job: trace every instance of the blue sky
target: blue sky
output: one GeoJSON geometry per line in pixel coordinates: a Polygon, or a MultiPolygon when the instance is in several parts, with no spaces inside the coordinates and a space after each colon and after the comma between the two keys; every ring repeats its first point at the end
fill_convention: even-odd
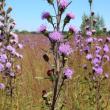
{"type": "MultiPolygon", "coordinates": [[[[8,6],[12,6],[13,8],[13,12],[11,14],[12,16],[15,20],[17,24],[16,28],[20,30],[36,31],[38,29],[39,25],[44,24],[48,25],[46,21],[42,21],[41,17],[41,13],[46,10],[51,12],[51,13],[53,12],[52,7],[47,4],[46,1],[47,0],[7,0],[7,4],[8,6]]],[[[71,5],[67,11],[72,12],[75,14],[76,17],[77,18],[70,23],[72,24],[79,28],[79,27],[81,23],[81,18],[83,14],[84,13],[89,14],[89,7],[88,0],[72,0],[72,4],[71,5]]],[[[110,0],[94,0],[94,4],[93,8],[96,13],[97,14],[101,15],[104,18],[106,26],[110,29],[110,16],[109,12],[110,8],[110,0]]]]}

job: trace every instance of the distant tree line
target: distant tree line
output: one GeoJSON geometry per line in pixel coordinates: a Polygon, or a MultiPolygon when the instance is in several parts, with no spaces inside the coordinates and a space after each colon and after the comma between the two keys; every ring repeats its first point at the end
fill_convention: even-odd
{"type": "MultiPolygon", "coordinates": [[[[109,35],[110,35],[110,30],[108,31],[105,26],[105,22],[103,17],[99,15],[95,15],[93,19],[94,20],[96,20],[96,23],[94,28],[96,31],[96,36],[109,35]]],[[[81,32],[85,35],[85,33],[86,21],[89,17],[90,19],[90,16],[88,16],[84,13],[82,17],[82,22],[80,28],[81,32]]]]}

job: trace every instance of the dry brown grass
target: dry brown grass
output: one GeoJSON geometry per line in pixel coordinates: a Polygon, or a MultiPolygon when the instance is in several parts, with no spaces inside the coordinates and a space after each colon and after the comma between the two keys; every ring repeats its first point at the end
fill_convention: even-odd
{"type": "MultiPolygon", "coordinates": [[[[35,78],[38,77],[46,77],[46,71],[51,68],[50,67],[48,63],[44,61],[42,57],[46,50],[47,51],[49,48],[49,43],[47,39],[43,36],[39,34],[40,35],[32,35],[28,34],[30,35],[19,35],[21,42],[23,42],[24,46],[24,48],[22,51],[24,57],[22,61],[20,62],[22,65],[22,71],[21,73],[16,80],[16,86],[17,84],[16,91],[14,101],[11,107],[8,107],[8,109],[3,109],[3,104],[5,100],[5,99],[3,94],[1,90],[0,92],[1,95],[0,110],[42,110],[44,109],[41,109],[42,103],[42,90],[46,89],[47,90],[49,91],[50,83],[48,80],[39,80],[35,78]]],[[[69,66],[74,67],[75,74],[73,78],[73,79],[68,82],[66,87],[67,89],[67,91],[65,91],[65,98],[67,109],[64,110],[92,110],[88,103],[87,100],[84,99],[84,95],[86,94],[88,90],[87,91],[88,86],[86,85],[80,84],[80,81],[82,81],[84,77],[84,71],[82,68],[81,63],[82,65],[85,61],[84,58],[85,57],[77,53],[76,51],[70,58],[69,66]]],[[[107,88],[110,86],[110,81],[108,81],[104,87],[107,88]]],[[[106,97],[110,92],[110,90],[105,97],[105,99],[108,100],[106,97]]],[[[110,107],[108,107],[108,108],[104,110],[110,110],[110,107]]],[[[109,65],[108,67],[105,68],[109,68],[109,65]]]]}

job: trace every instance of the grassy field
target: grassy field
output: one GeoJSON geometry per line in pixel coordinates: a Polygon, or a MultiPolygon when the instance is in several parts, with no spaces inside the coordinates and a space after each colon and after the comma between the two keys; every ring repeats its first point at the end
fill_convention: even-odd
{"type": "MultiPolygon", "coordinates": [[[[22,68],[20,73],[15,81],[16,83],[15,94],[14,92],[13,100],[10,99],[10,97],[6,96],[4,92],[5,91],[0,91],[0,110],[44,110],[42,104],[43,103],[42,96],[42,90],[46,90],[45,89],[49,91],[51,85],[49,81],[48,80],[40,79],[41,78],[38,79],[37,77],[45,77],[47,76],[46,73],[49,68],[50,70],[50,65],[46,62],[44,61],[42,57],[49,48],[49,43],[47,39],[43,36],[38,34],[39,35],[32,35],[28,34],[30,35],[19,35],[20,37],[20,39],[24,45],[24,47],[22,51],[24,57],[20,62],[22,68]]],[[[66,104],[65,110],[95,110],[95,104],[90,104],[90,97],[88,97],[88,94],[91,94],[91,90],[89,90],[89,86],[88,82],[85,81],[85,76],[87,71],[85,71],[82,67],[83,63],[84,65],[85,60],[84,56],[80,55],[78,51],[76,52],[74,52],[73,55],[70,56],[70,60],[69,65],[73,68],[74,68],[75,73],[73,77],[70,81],[67,81],[67,85],[65,87],[65,91],[66,89],[68,90],[64,92],[65,94],[65,98],[64,96],[65,102],[65,106],[66,104]]],[[[103,86],[101,87],[103,91],[101,91],[104,101],[102,103],[105,108],[101,110],[110,110],[110,79],[106,79],[108,80],[103,81],[103,86]]],[[[105,68],[106,69],[110,70],[110,64],[107,64],[105,68]]],[[[74,43],[73,46],[74,48],[74,43]]]]}

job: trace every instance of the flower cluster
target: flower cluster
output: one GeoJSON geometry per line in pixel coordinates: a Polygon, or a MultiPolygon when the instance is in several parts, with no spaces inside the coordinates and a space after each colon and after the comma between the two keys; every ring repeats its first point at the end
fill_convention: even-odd
{"type": "MultiPolygon", "coordinates": [[[[10,11],[11,13],[12,8],[9,7],[8,10],[7,10],[3,12],[3,11],[5,7],[4,3],[2,2],[0,2],[0,3],[2,6],[2,8],[0,8],[0,14],[1,12],[0,17],[0,72],[4,80],[3,83],[0,83],[0,89],[4,89],[5,87],[9,89],[8,91],[11,91],[14,86],[14,85],[10,84],[12,85],[6,83],[5,80],[10,80],[10,81],[14,80],[15,77],[16,79],[17,72],[15,72],[20,70],[20,65],[14,62],[18,59],[22,59],[23,57],[23,55],[18,52],[18,49],[22,49],[23,47],[23,46],[19,41],[18,35],[13,32],[14,26],[15,28],[15,24],[14,20],[11,20],[13,19],[9,17],[10,11]],[[5,17],[4,15],[5,13],[5,17]]],[[[10,93],[10,95],[12,95],[11,92],[10,93]]]]}
{"type": "Polygon", "coordinates": [[[109,37],[105,38],[102,38],[98,37],[100,38],[93,37],[93,36],[96,31],[96,30],[90,28],[90,24],[89,26],[87,22],[86,28],[85,26],[86,30],[86,38],[82,40],[82,35],[78,33],[78,35],[76,35],[76,43],[79,50],[80,47],[80,51],[82,55],[84,52],[86,60],[90,62],[92,71],[92,74],[96,75],[94,76],[98,76],[102,75],[105,76],[106,72],[105,70],[104,72],[104,67],[107,62],[109,63],[110,59],[110,46],[109,44],[110,40],[109,40],[110,38],[109,37]]]}
{"type": "MultiPolygon", "coordinates": [[[[49,78],[53,85],[53,99],[51,103],[51,104],[49,103],[48,98],[49,97],[45,97],[46,91],[45,94],[43,90],[42,94],[43,100],[44,100],[46,105],[50,105],[50,109],[54,110],[57,102],[58,101],[54,102],[54,100],[57,100],[58,97],[59,99],[59,95],[62,89],[62,87],[65,83],[64,84],[65,80],[71,79],[73,74],[73,73],[72,69],[69,68],[67,63],[69,55],[74,51],[69,43],[70,37],[77,33],[77,29],[75,27],[71,26],[69,28],[67,33],[64,32],[64,29],[65,27],[70,21],[71,20],[75,18],[75,15],[71,13],[67,13],[63,21],[63,25],[61,25],[62,17],[62,16],[66,9],[70,4],[71,2],[69,4],[68,0],[56,0],[56,2],[55,2],[52,0],[47,0],[47,2],[53,6],[55,12],[55,16],[53,16],[48,12],[44,12],[42,15],[42,19],[46,19],[48,22],[48,23],[52,25],[53,29],[53,31],[52,32],[48,32],[46,26],[42,25],[40,26],[39,31],[40,32],[49,39],[50,43],[50,54],[51,52],[54,60],[52,63],[49,59],[49,56],[46,54],[43,55],[43,59],[50,64],[53,63],[54,67],[53,65],[52,68],[47,71],[47,74],[49,78]]],[[[52,99],[51,97],[50,99],[52,99]]],[[[60,107],[59,109],[61,109],[60,107]]]]}

